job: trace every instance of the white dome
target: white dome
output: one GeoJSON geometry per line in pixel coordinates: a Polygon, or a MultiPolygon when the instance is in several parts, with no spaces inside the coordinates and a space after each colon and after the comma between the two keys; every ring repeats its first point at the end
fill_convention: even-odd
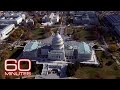
{"type": "Polygon", "coordinates": [[[54,37],[53,36],[52,43],[53,49],[60,49],[64,47],[64,43],[62,38],[60,34],[57,32],[54,37]]]}
{"type": "Polygon", "coordinates": [[[60,34],[56,34],[53,39],[52,42],[54,44],[58,43],[63,42],[63,40],[60,34]]]}

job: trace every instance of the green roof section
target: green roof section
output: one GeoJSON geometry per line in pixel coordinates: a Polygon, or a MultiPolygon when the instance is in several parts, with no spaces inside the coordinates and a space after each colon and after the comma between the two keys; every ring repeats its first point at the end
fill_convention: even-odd
{"type": "Polygon", "coordinates": [[[89,45],[87,43],[83,42],[82,42],[79,44],[78,51],[80,54],[87,54],[91,53],[91,49],[89,45]]]}
{"type": "Polygon", "coordinates": [[[86,42],[82,42],[72,41],[67,41],[66,43],[65,41],[65,46],[67,49],[68,45],[72,46],[73,49],[77,49],[79,54],[90,54],[92,50],[91,46],[87,43],[86,42]]]}
{"type": "Polygon", "coordinates": [[[29,41],[24,48],[23,52],[24,51],[31,51],[37,49],[39,45],[39,42],[36,40],[31,40],[33,41],[29,41]]]}

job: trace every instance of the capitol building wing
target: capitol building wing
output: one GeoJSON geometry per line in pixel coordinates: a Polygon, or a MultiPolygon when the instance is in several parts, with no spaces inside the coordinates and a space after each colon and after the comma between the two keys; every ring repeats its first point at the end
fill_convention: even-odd
{"type": "Polygon", "coordinates": [[[95,55],[95,52],[89,44],[85,42],[80,42],[74,41],[68,40],[70,41],[63,40],[62,36],[58,33],[60,32],[56,32],[52,39],[52,43],[48,45],[49,44],[44,44],[39,42],[39,43],[36,41],[31,41],[26,45],[24,49],[23,56],[24,57],[32,59],[36,59],[35,58],[39,61],[58,61],[73,62],[73,64],[76,60],[77,61],[81,63],[90,64],[98,64],[98,62],[95,55]]]}

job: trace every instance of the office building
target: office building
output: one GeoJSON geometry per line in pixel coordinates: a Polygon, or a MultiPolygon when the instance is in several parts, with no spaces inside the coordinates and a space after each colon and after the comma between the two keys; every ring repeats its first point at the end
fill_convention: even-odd
{"type": "Polygon", "coordinates": [[[0,40],[4,40],[6,38],[14,31],[15,25],[13,24],[0,24],[0,40]]]}

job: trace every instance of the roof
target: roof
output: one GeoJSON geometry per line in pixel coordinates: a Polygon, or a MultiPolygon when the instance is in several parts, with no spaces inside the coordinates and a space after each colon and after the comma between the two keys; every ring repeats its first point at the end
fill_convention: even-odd
{"type": "Polygon", "coordinates": [[[119,36],[120,34],[120,25],[114,27],[116,28],[114,29],[119,36]]]}
{"type": "Polygon", "coordinates": [[[76,14],[74,16],[73,22],[77,24],[92,24],[96,25],[99,24],[99,23],[96,13],[92,11],[81,11],[83,12],[79,12],[76,14]]]}
{"type": "Polygon", "coordinates": [[[114,29],[117,34],[120,35],[120,15],[109,15],[105,17],[107,19],[109,23],[113,25],[115,28],[114,29]]]}
{"type": "Polygon", "coordinates": [[[39,42],[38,42],[36,40],[28,42],[26,46],[25,46],[23,51],[30,51],[34,50],[38,48],[39,42]]]}
{"type": "Polygon", "coordinates": [[[19,16],[7,16],[9,17],[5,16],[1,16],[0,19],[1,20],[16,20],[14,19],[21,17],[19,16]]]}
{"type": "Polygon", "coordinates": [[[111,24],[115,24],[116,26],[116,24],[120,24],[120,15],[109,15],[105,17],[111,24]]]}
{"type": "Polygon", "coordinates": [[[9,25],[7,24],[0,24],[0,29],[3,29],[9,25]]]}
{"type": "Polygon", "coordinates": [[[69,45],[73,47],[73,49],[78,49],[78,53],[82,54],[86,54],[91,53],[91,49],[89,45],[87,43],[83,42],[70,41],[66,41],[68,42],[65,42],[65,48],[66,50],[68,45],[69,45]]]}
{"type": "Polygon", "coordinates": [[[99,65],[99,63],[95,54],[95,52],[94,50],[91,56],[91,59],[89,60],[81,61],[80,63],[88,64],[92,64],[99,65]]]}
{"type": "Polygon", "coordinates": [[[83,42],[82,42],[79,44],[78,51],[80,54],[87,54],[91,53],[91,49],[89,45],[87,43],[83,42]]]}
{"type": "Polygon", "coordinates": [[[64,42],[61,36],[57,31],[56,33],[52,40],[52,48],[55,49],[59,49],[63,48],[64,44],[64,42]]]}
{"type": "Polygon", "coordinates": [[[49,45],[44,45],[40,48],[43,49],[50,49],[52,47],[49,45]]]}
{"type": "Polygon", "coordinates": [[[14,27],[14,24],[0,24],[0,32],[7,32],[11,31],[11,29],[9,29],[14,27]]]}
{"type": "Polygon", "coordinates": [[[68,49],[68,45],[72,46],[73,49],[77,49],[80,42],[72,41],[66,41],[65,43],[64,41],[65,49],[68,49]]]}
{"type": "Polygon", "coordinates": [[[49,17],[51,19],[58,18],[60,16],[56,13],[51,13],[49,17]]]}

